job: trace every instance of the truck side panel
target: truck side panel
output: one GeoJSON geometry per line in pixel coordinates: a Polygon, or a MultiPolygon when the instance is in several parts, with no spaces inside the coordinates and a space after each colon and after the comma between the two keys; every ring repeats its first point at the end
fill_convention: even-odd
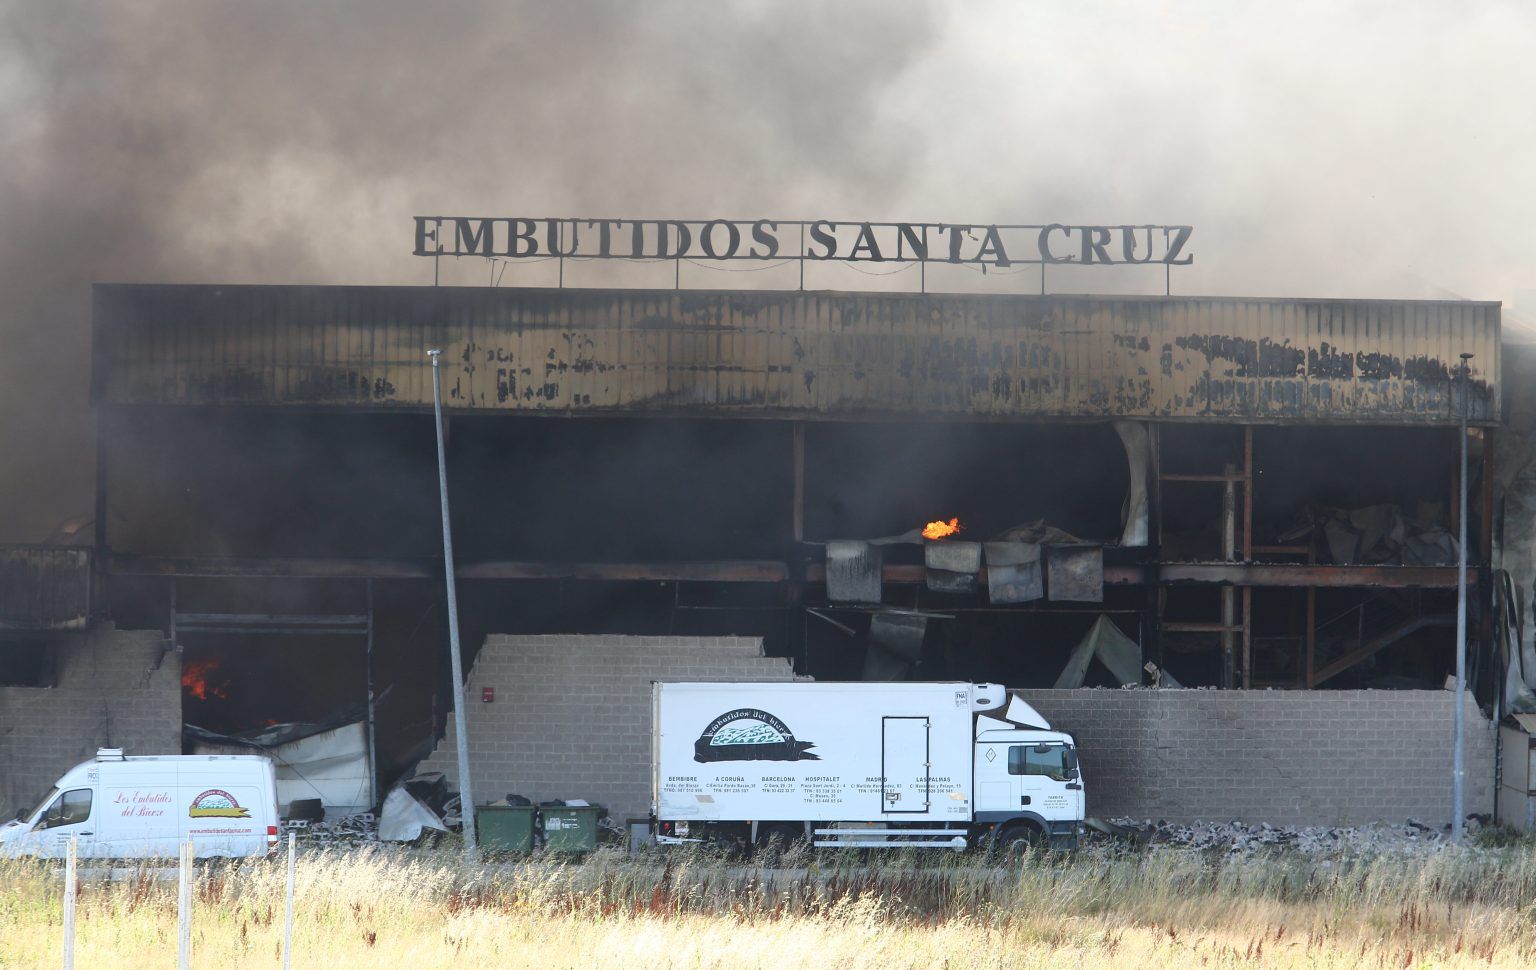
{"type": "Polygon", "coordinates": [[[761,684],[658,684],[655,726],[657,814],[660,820],[735,821],[780,821],[967,822],[972,810],[972,718],[969,685],[962,683],[821,683],[761,684]]]}

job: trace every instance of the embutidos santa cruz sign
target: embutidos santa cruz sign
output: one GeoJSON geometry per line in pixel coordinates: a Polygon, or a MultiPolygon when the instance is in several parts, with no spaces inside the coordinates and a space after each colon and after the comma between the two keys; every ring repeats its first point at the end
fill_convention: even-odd
{"type": "Polygon", "coordinates": [[[1185,225],[1073,225],[1057,223],[1032,225],[768,220],[651,220],[501,217],[416,216],[413,253],[420,256],[479,256],[502,259],[571,258],[603,259],[794,260],[888,263],[946,263],[1006,267],[1018,264],[1127,265],[1140,264],[1188,265],[1194,261],[1189,245],[1193,227],[1185,225]]]}

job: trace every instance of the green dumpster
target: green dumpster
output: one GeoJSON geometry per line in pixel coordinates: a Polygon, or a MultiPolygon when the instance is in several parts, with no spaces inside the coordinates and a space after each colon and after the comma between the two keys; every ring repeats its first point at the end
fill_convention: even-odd
{"type": "Polygon", "coordinates": [[[531,850],[533,842],[535,808],[528,806],[489,805],[477,807],[476,812],[476,834],[481,849],[490,852],[526,852],[531,850]]]}
{"type": "Polygon", "coordinates": [[[566,806],[562,807],[545,807],[540,809],[543,821],[542,828],[545,849],[549,851],[578,853],[591,851],[596,848],[598,821],[606,811],[601,806],[566,806]]]}

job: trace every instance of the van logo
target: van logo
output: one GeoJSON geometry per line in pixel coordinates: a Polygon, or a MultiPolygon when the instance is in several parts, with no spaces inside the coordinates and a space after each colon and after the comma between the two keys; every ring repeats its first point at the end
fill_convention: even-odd
{"type": "Polygon", "coordinates": [[[196,818],[209,817],[246,818],[250,817],[250,810],[240,806],[234,796],[222,790],[206,790],[194,798],[189,809],[189,816],[196,818]]]}
{"type": "Polygon", "coordinates": [[[703,763],[727,761],[782,761],[819,760],[819,756],[808,751],[815,743],[798,740],[783,722],[771,714],[758,709],[736,709],[721,715],[713,720],[696,741],[694,760],[703,763]]]}

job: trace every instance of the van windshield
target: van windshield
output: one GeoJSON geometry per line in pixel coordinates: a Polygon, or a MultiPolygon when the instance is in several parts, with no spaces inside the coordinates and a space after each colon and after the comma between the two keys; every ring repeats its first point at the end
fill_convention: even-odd
{"type": "Polygon", "coordinates": [[[20,820],[29,820],[35,816],[55,798],[59,793],[59,789],[55,787],[50,789],[38,802],[16,817],[20,820]]]}

